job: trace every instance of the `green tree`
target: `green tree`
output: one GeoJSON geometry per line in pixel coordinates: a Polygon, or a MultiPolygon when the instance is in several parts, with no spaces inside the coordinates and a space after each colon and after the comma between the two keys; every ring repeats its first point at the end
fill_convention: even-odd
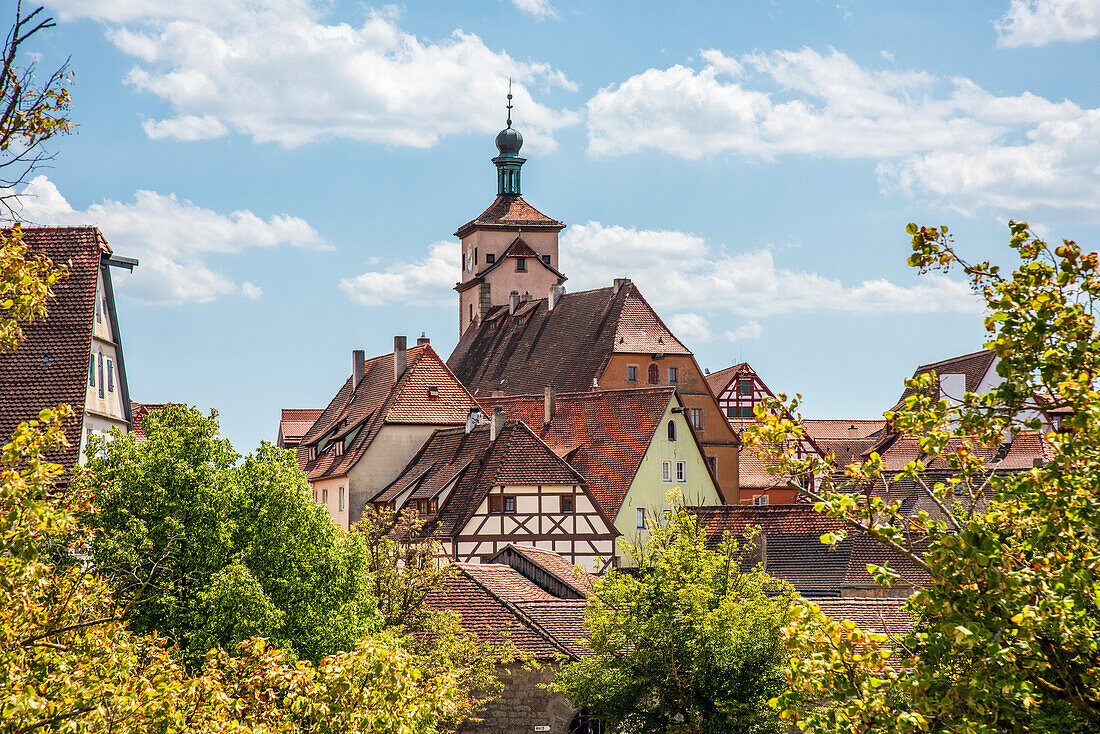
{"type": "Polygon", "coordinates": [[[115,587],[117,600],[128,605],[127,619],[138,634],[157,632],[178,644],[189,664],[197,665],[211,647],[227,647],[253,636],[268,637],[275,646],[312,661],[341,650],[351,650],[358,638],[381,625],[366,583],[363,546],[358,538],[336,529],[324,508],[312,500],[312,491],[291,453],[265,444],[241,462],[226,439],[219,437],[216,413],[206,416],[196,409],[172,405],[144,416],[145,442],[138,442],[134,434],[90,441],[82,485],[95,489],[95,509],[82,517],[92,533],[91,554],[97,571],[115,587]]]}
{"type": "Polygon", "coordinates": [[[452,716],[440,725],[450,730],[467,720],[476,720],[480,709],[485,703],[499,695],[503,688],[497,676],[498,666],[527,663],[509,641],[498,644],[483,642],[463,629],[456,612],[433,608],[430,595],[440,590],[457,572],[457,567],[443,561],[446,555],[439,541],[424,532],[424,523],[412,508],[399,513],[385,507],[369,509],[352,530],[362,539],[366,552],[365,576],[386,629],[400,641],[426,675],[435,676],[449,670],[457,676],[452,716]]]}
{"type": "MultiPolygon", "coordinates": [[[[826,618],[813,606],[804,607],[783,633],[792,654],[789,690],[777,699],[786,717],[813,732],[957,732],[1100,731],[1100,446],[1100,346],[1094,318],[1100,290],[1099,258],[1067,240],[1053,246],[1035,236],[1023,222],[1010,222],[1011,244],[1020,261],[1010,274],[987,262],[970,264],[960,257],[946,228],[908,227],[914,249],[909,263],[922,270],[961,268],[987,305],[985,324],[1002,382],[987,394],[966,394],[961,403],[939,400],[933,374],[906,383],[914,389],[899,412],[886,414],[899,432],[918,437],[923,454],[896,475],[887,475],[877,454],[835,476],[829,463],[775,452],[779,470],[824,477],[816,492],[807,492],[818,508],[905,554],[928,570],[932,581],[909,600],[908,608],[918,622],[912,633],[891,640],[826,618]],[[1040,426],[1054,409],[1068,413],[1061,430],[1044,436],[1054,455],[1045,465],[1013,474],[991,475],[976,448],[998,445],[1004,435],[1040,426]],[[913,482],[939,512],[910,516],[882,497],[850,489],[900,478],[913,482]],[[945,481],[929,482],[924,471],[934,460],[945,463],[954,475],[945,481]]],[[[797,410],[797,401],[757,413],[758,425],[745,436],[768,450],[801,433],[796,422],[783,418],[783,410],[797,410]]],[[[876,568],[877,579],[886,586],[894,576],[890,568],[876,568]]]]}
{"type": "Polygon", "coordinates": [[[787,585],[741,563],[746,550],[729,534],[712,549],[696,517],[681,507],[665,522],[650,521],[651,537],[644,545],[630,549],[639,566],[630,572],[611,570],[598,579],[584,618],[592,656],[563,667],[552,685],[615,731],[629,733],[656,732],[709,733],[730,732],[759,733],[783,731],[776,712],[767,703],[782,691],[785,654],[779,635],[795,592],[787,585]]]}

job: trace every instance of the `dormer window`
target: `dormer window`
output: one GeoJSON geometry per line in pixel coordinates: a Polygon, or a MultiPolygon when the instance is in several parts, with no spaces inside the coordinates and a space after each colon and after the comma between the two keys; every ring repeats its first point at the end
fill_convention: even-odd
{"type": "Polygon", "coordinates": [[[439,386],[428,386],[428,398],[438,398],[440,393],[439,392],[439,386]]]}
{"type": "Polygon", "coordinates": [[[526,258],[516,258],[516,272],[526,272],[527,268],[526,263],[526,258]]]}
{"type": "Polygon", "coordinates": [[[311,445],[308,449],[308,461],[312,461],[316,459],[316,445],[311,445]]]}

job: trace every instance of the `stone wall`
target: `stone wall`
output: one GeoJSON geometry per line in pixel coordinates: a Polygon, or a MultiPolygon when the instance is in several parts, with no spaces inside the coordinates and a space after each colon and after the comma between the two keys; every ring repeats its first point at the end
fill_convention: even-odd
{"type": "Polygon", "coordinates": [[[458,729],[458,734],[521,734],[536,731],[536,726],[548,726],[550,729],[538,729],[553,734],[568,734],[568,728],[576,709],[564,695],[545,690],[540,686],[550,683],[556,671],[556,666],[543,665],[539,670],[528,670],[514,665],[509,672],[502,669],[497,672],[505,686],[500,697],[490,702],[480,715],[482,722],[465,724],[458,729]]]}

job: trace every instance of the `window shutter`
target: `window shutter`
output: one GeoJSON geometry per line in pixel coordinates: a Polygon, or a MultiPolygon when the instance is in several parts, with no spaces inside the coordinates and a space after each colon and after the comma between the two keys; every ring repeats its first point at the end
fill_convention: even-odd
{"type": "Polygon", "coordinates": [[[500,514],[502,511],[502,496],[498,495],[490,495],[489,500],[489,512],[493,514],[500,514]]]}

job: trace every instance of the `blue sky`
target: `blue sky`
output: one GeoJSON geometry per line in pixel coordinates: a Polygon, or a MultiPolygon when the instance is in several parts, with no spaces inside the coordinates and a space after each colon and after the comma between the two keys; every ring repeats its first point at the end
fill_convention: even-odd
{"type": "Polygon", "coordinates": [[[981,347],[979,309],[957,278],[921,277],[906,266],[908,221],[950,225],[968,256],[1008,261],[1006,219],[1026,218],[1047,234],[1094,244],[1100,226],[1100,10],[1099,0],[1007,0],[992,2],[572,2],[568,0],[477,0],[388,6],[302,0],[156,2],[152,0],[50,0],[59,25],[34,44],[44,69],[71,55],[76,134],[57,143],[55,164],[27,186],[24,215],[37,222],[98,224],[117,252],[143,261],[134,274],[115,274],[131,395],[146,402],[178,401],[219,409],[224,430],[241,450],[275,436],[279,407],[322,407],[347,376],[352,348],[388,352],[394,334],[427,334],[445,357],[457,339],[458,226],[480,213],[495,196],[492,137],[503,124],[507,78],[515,82],[515,125],[525,136],[524,198],[570,226],[563,234],[561,262],[572,291],[599,286],[630,275],[705,366],[713,370],[747,359],[775,391],[803,392],[807,416],[874,417],[892,404],[914,366],[981,347]]]}

